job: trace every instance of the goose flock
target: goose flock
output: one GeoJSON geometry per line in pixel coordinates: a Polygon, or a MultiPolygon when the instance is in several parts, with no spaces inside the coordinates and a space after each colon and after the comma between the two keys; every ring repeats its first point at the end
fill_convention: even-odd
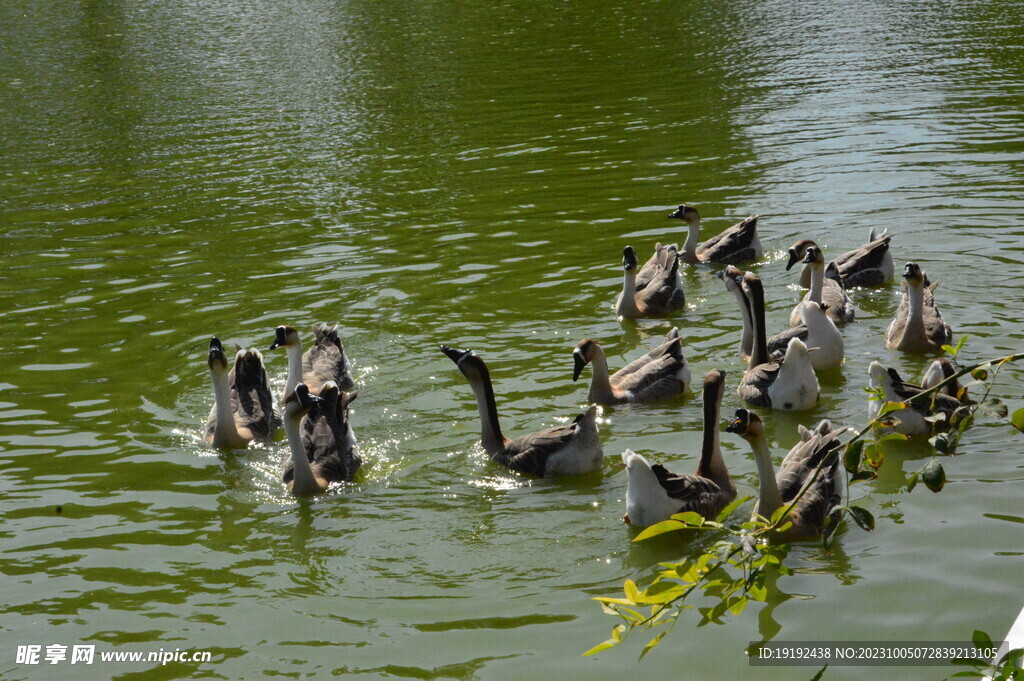
{"type": "MultiPolygon", "coordinates": [[[[613,306],[620,318],[663,318],[681,314],[686,305],[680,268],[725,266],[716,273],[739,306],[738,355],[748,364],[735,389],[747,407],[803,412],[817,406],[821,391],[817,373],[838,371],[846,356],[841,328],[854,322],[855,310],[847,289],[888,285],[896,275],[888,234],[871,231],[868,243],[826,263],[823,249],[813,239],[800,239],[790,247],[786,271],[801,263],[799,284],[809,290],[790,315],[791,328],[769,337],[765,323],[765,288],[758,274],[738,267],[763,256],[755,214],[708,240],[700,243],[700,214],[685,203],[668,216],[688,224],[684,246],[656,244],[652,257],[640,268],[636,250],[626,245],[622,256],[623,284],[613,306]]],[[[362,463],[347,409],[356,396],[350,364],[336,326],[313,326],[313,343],[304,351],[298,330],[289,325],[278,326],[269,350],[285,348],[288,375],[282,399],[283,419],[277,416],[261,352],[237,347],[233,368],[218,338],[210,340],[208,363],[214,390],[214,404],[206,425],[204,440],[216,448],[246,448],[254,440],[270,441],[283,424],[289,449],[282,466],[281,482],[295,497],[321,494],[333,483],[352,481],[362,463]]],[[[511,470],[535,476],[582,475],[601,469],[604,457],[598,426],[598,405],[663,402],[690,390],[691,369],[678,328],[672,328],[660,345],[611,374],[603,347],[595,338],[580,341],[573,351],[573,382],[590,366],[589,407],[569,424],[549,427],[511,439],[502,434],[494,391],[486,362],[475,351],[439,346],[466,379],[474,395],[481,424],[481,445],[491,459],[511,470]]],[[[800,440],[785,457],[777,473],[773,467],[761,415],[741,407],[725,429],[749,442],[759,478],[759,494],[754,513],[765,518],[799,498],[790,514],[786,540],[799,540],[819,535],[832,509],[841,502],[843,492],[838,460],[816,477],[814,473],[845,431],[825,419],[811,429],[799,425],[800,440]]],[[[678,475],[627,448],[620,456],[627,472],[626,523],[645,528],[688,510],[711,519],[737,497],[736,488],[720,451],[720,414],[727,373],[713,368],[703,379],[703,444],[696,472],[678,475]]],[[[917,385],[904,381],[897,370],[872,361],[868,374],[870,387],[883,393],[886,400],[908,405],[888,427],[905,434],[929,433],[969,401],[962,387],[952,381],[934,396],[920,394],[953,376],[954,369],[946,359],[936,359],[917,385]]],[[[904,265],[903,300],[885,335],[885,347],[909,353],[941,353],[953,333],[937,309],[934,285],[915,262],[904,265]]],[[[876,416],[882,403],[876,397],[868,401],[869,416],[876,416]]]]}

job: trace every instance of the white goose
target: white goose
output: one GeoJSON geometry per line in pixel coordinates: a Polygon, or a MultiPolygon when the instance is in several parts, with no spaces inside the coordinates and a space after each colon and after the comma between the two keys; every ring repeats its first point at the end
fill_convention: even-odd
{"type": "Polygon", "coordinates": [[[252,440],[269,440],[280,425],[280,421],[274,411],[268,376],[260,352],[254,349],[244,350],[239,348],[236,354],[234,367],[229,371],[224,349],[218,338],[214,337],[209,343],[208,364],[214,389],[215,401],[205,428],[204,441],[218,448],[246,448],[252,440]]]}
{"type": "Polygon", "coordinates": [[[780,359],[787,350],[791,338],[798,338],[804,342],[807,347],[813,349],[810,355],[810,363],[816,371],[832,370],[841,366],[845,356],[844,340],[841,333],[819,304],[805,299],[799,305],[802,323],[768,339],[768,349],[773,359],[780,359]]]}
{"type": "Polygon", "coordinates": [[[472,351],[463,351],[441,345],[441,350],[459,369],[468,381],[475,395],[482,425],[481,442],[490,459],[513,470],[539,476],[586,474],[599,469],[603,460],[603,451],[598,433],[596,404],[583,414],[578,415],[571,425],[552,427],[511,440],[502,435],[489,372],[483,360],[472,351]]]}
{"type": "Polygon", "coordinates": [[[647,527],[667,519],[678,513],[692,511],[710,519],[716,517],[721,510],[736,498],[736,489],[721,454],[718,423],[725,376],[724,372],[713,370],[704,378],[703,401],[704,423],[701,456],[695,475],[675,475],[659,464],[650,465],[644,457],[627,448],[621,456],[628,475],[625,522],[640,527],[647,527]]]}

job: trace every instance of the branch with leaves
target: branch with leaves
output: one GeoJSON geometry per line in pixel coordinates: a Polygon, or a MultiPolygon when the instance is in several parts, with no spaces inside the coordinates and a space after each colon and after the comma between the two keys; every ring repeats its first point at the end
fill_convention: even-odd
{"type": "MultiPolygon", "coordinates": [[[[741,523],[730,518],[750,496],[735,500],[712,521],[692,512],[682,513],[645,529],[632,540],[636,542],[679,530],[721,533],[724,537],[698,556],[661,564],[662,569],[646,589],[641,590],[633,580],[624,581],[622,597],[596,597],[604,612],[623,620],[613,628],[610,638],[583,653],[590,656],[617,646],[636,629],[660,631],[641,649],[640,660],[653,650],[674,627],[683,613],[695,607],[686,602],[696,594],[705,596],[710,604],[696,607],[701,616],[697,626],[721,622],[726,614],[739,615],[751,601],[766,601],[768,594],[767,579],[793,573],[783,562],[789,547],[772,539],[788,529],[790,513],[811,486],[842,455],[847,485],[846,503],[831,512],[821,539],[827,549],[844,517],[849,516],[861,529],[872,531],[876,521],[868,509],[850,502],[852,485],[875,478],[884,461],[883,443],[892,440],[905,440],[909,437],[891,430],[898,422],[898,412],[922,400],[932,400],[945,387],[968,375],[986,388],[981,400],[956,410],[944,424],[944,416],[930,417],[936,429],[950,429],[930,438],[934,456],[907,480],[907,489],[912,491],[919,480],[935,493],[942,491],[947,477],[937,455],[954,455],[964,432],[972,423],[977,410],[1007,418],[1008,409],[989,395],[1003,365],[1024,359],[1024,352],[965,366],[955,364],[957,370],[939,383],[918,393],[906,402],[884,402],[876,416],[848,440],[826,454],[797,496],[767,519],[757,517],[741,523]]],[[[1010,418],[1012,426],[1024,433],[1024,408],[1017,409],[1010,418]]],[[[962,348],[965,336],[957,345],[944,348],[954,361],[962,348]]],[[[884,399],[880,389],[874,399],[884,399]]]]}

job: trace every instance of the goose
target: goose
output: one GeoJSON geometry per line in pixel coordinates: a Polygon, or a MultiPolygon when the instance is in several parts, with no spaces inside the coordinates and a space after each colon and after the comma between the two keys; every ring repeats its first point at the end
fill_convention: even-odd
{"type": "Polygon", "coordinates": [[[573,351],[574,366],[573,381],[577,381],[586,365],[593,364],[593,373],[588,394],[588,402],[606,405],[628,402],[649,402],[668,399],[688,390],[691,377],[689,366],[682,352],[681,341],[677,328],[672,328],[665,341],[655,349],[631,362],[610,377],[605,353],[599,343],[591,339],[582,340],[573,351]]]}
{"type": "Polygon", "coordinates": [[[683,204],[667,217],[682,220],[688,225],[688,235],[683,247],[682,257],[685,262],[693,264],[714,262],[724,264],[735,264],[760,258],[764,252],[756,230],[759,216],[754,214],[701,244],[698,244],[700,232],[700,215],[694,207],[683,204]]]}
{"type": "MultiPolygon", "coordinates": [[[[873,226],[870,230],[868,243],[841,255],[835,260],[841,281],[847,288],[866,287],[876,287],[892,281],[894,274],[894,265],[889,246],[892,237],[885,232],[878,234],[873,226]]],[[[796,242],[790,250],[790,264],[787,269],[797,262],[803,261],[807,246],[818,246],[812,239],[804,239],[796,242]]],[[[801,271],[800,286],[806,288],[810,287],[811,273],[810,265],[805,264],[801,271]]]]}
{"type": "Polygon", "coordinates": [[[905,265],[903,276],[905,280],[903,297],[896,315],[887,330],[886,343],[887,348],[915,353],[940,352],[943,346],[952,342],[952,330],[948,323],[944,321],[936,305],[933,293],[937,285],[930,283],[926,275],[917,264],[910,262],[905,265]]]}
{"type": "Polygon", "coordinates": [[[636,283],[636,268],[638,263],[636,253],[630,245],[623,249],[623,263],[624,277],[623,290],[616,300],[616,311],[619,316],[631,318],[652,317],[664,317],[682,308],[681,297],[677,296],[679,257],[672,258],[671,269],[667,270],[659,268],[657,273],[641,288],[636,283]]]}
{"type": "Polygon", "coordinates": [[[678,249],[676,244],[664,246],[660,243],[656,243],[654,254],[636,275],[635,284],[635,291],[640,292],[652,284],[660,287],[660,282],[673,279],[676,284],[668,305],[673,309],[685,309],[685,295],[681,278],[672,274],[677,267],[678,249]]]}
{"type": "Polygon", "coordinates": [[[273,400],[261,353],[255,349],[238,349],[233,368],[229,371],[226,355],[220,340],[214,336],[209,343],[208,364],[214,389],[215,403],[211,411],[205,428],[204,441],[218,448],[240,449],[246,448],[252,440],[270,440],[281,422],[273,409],[273,400]]]}
{"type": "Polygon", "coordinates": [[[838,436],[847,429],[833,430],[831,422],[823,419],[813,431],[801,426],[797,427],[802,439],[786,455],[777,474],[773,466],[763,423],[756,412],[741,408],[735,411],[735,418],[726,430],[743,438],[750,444],[754,456],[759,478],[759,497],[754,510],[754,514],[769,520],[777,510],[791,504],[806,486],[810,485],[790,512],[788,518],[792,525],[777,538],[788,541],[806,539],[819,535],[824,529],[826,521],[833,508],[841,502],[843,489],[838,457],[811,483],[814,473],[826,455],[841,445],[838,436]]]}
{"type": "Polygon", "coordinates": [[[873,361],[869,366],[869,385],[871,389],[882,388],[884,399],[880,400],[873,396],[868,401],[868,414],[871,419],[876,418],[884,402],[904,402],[908,406],[893,413],[894,418],[898,420],[892,430],[909,435],[927,433],[931,433],[933,429],[948,427],[949,421],[955,411],[965,405],[955,397],[939,392],[918,397],[924,388],[906,383],[895,369],[883,367],[879,362],[873,361]],[[925,418],[938,413],[944,414],[945,418],[942,422],[934,424],[925,418]]]}
{"type": "Polygon", "coordinates": [[[650,465],[644,457],[626,448],[621,457],[628,474],[625,522],[642,528],[661,522],[675,514],[690,511],[697,512],[705,518],[715,518],[721,510],[736,498],[736,488],[727,469],[720,450],[718,423],[724,386],[725,372],[713,370],[704,378],[703,401],[704,423],[701,456],[695,475],[675,475],[659,464],[650,465]]]}
{"type": "MultiPolygon", "coordinates": [[[[853,304],[841,283],[825,277],[825,264],[821,250],[814,246],[808,246],[805,251],[804,262],[811,265],[811,277],[810,288],[802,300],[810,300],[820,304],[824,307],[826,313],[836,326],[842,326],[854,320],[855,312],[853,304]]],[[[800,307],[799,303],[791,313],[790,322],[791,326],[795,326],[801,322],[800,307]]],[[[792,258],[787,268],[792,268],[792,258]]]]}
{"type": "Polygon", "coordinates": [[[361,461],[354,451],[354,437],[341,431],[347,424],[346,408],[351,399],[340,393],[337,385],[328,381],[321,389],[321,396],[312,395],[305,384],[299,383],[284,401],[284,424],[291,455],[285,464],[282,477],[290,493],[296,496],[308,496],[326,492],[331,482],[350,481],[361,461]],[[312,423],[307,434],[303,432],[301,423],[312,423]],[[350,441],[353,446],[352,450],[347,446],[350,441]]]}
{"type": "Polygon", "coordinates": [[[827,315],[821,305],[808,299],[799,304],[802,323],[768,339],[768,349],[773,359],[778,360],[787,350],[790,338],[799,338],[807,347],[817,349],[810,354],[810,363],[816,371],[830,370],[840,367],[844,359],[845,353],[843,337],[834,323],[827,315]]]}
{"type": "Polygon", "coordinates": [[[599,469],[604,459],[597,425],[597,406],[593,405],[584,413],[577,416],[571,425],[552,427],[511,440],[504,437],[501,432],[490,375],[485,363],[476,353],[441,345],[440,349],[459,369],[468,381],[475,395],[482,425],[481,440],[483,447],[492,460],[512,470],[538,476],[586,474],[599,469]]]}
{"type": "Polygon", "coordinates": [[[750,304],[746,297],[740,284],[744,273],[733,265],[729,265],[724,269],[715,275],[722,279],[726,287],[736,298],[742,318],[743,327],[740,345],[740,357],[745,362],[749,360],[752,351],[753,341],[753,325],[750,308],[750,304]]]}
{"type": "MultiPolygon", "coordinates": [[[[362,463],[350,418],[349,406],[359,394],[355,392],[342,392],[334,381],[328,381],[322,385],[319,394],[320,401],[300,423],[300,439],[308,461],[316,468],[321,468],[322,477],[328,482],[351,482],[362,463]]],[[[286,484],[293,479],[293,464],[290,457],[285,460],[282,477],[286,484]]]]}
{"type": "Polygon", "coordinates": [[[313,394],[317,394],[325,382],[332,381],[337,384],[339,390],[350,390],[354,385],[350,370],[350,365],[337,331],[338,325],[330,326],[320,323],[312,326],[315,338],[313,345],[303,354],[300,337],[296,329],[288,325],[278,326],[275,331],[275,338],[269,350],[284,347],[288,358],[288,371],[284,396],[290,395],[301,381],[313,394]]]}
{"type": "MultiPolygon", "coordinates": [[[[947,358],[938,358],[931,363],[922,376],[921,385],[922,389],[929,389],[935,387],[944,380],[953,376],[957,371],[947,358]]],[[[967,396],[967,390],[958,379],[943,386],[939,391],[945,394],[956,398],[965,403],[971,402],[967,396]]]]}
{"type": "Polygon", "coordinates": [[[784,358],[781,362],[770,360],[765,335],[765,316],[763,287],[758,275],[748,271],[740,281],[750,306],[754,323],[754,347],[747,368],[736,391],[744,401],[752,405],[787,410],[805,410],[815,407],[819,394],[819,384],[809,357],[806,345],[798,338],[790,338],[784,358]]]}

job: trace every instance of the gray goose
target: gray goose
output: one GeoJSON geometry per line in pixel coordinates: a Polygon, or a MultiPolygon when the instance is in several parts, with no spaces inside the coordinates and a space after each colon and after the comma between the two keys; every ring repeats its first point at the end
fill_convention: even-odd
{"type": "MultiPolygon", "coordinates": [[[[359,394],[342,392],[332,380],[322,384],[317,400],[308,400],[312,405],[307,416],[301,419],[299,430],[299,439],[307,460],[325,483],[352,481],[362,462],[349,416],[349,406],[359,394]]],[[[285,460],[282,472],[282,481],[289,485],[294,479],[294,458],[290,456],[285,460]]],[[[300,383],[308,395],[308,387],[300,383]]]]}
{"type": "Polygon", "coordinates": [[[827,454],[841,445],[838,438],[846,429],[833,430],[829,420],[822,420],[812,432],[802,425],[798,427],[801,439],[785,457],[777,474],[774,469],[762,421],[755,412],[739,408],[726,431],[737,434],[750,444],[754,456],[759,478],[759,497],[753,513],[769,520],[778,509],[789,505],[806,486],[811,485],[790,512],[787,519],[793,525],[776,538],[787,541],[807,539],[821,534],[831,510],[842,500],[842,477],[839,470],[839,457],[811,483],[814,472],[827,454]]]}
{"type": "Polygon", "coordinates": [[[667,306],[674,309],[685,309],[685,295],[681,280],[676,273],[673,277],[673,272],[678,270],[678,252],[677,245],[664,245],[657,243],[653,254],[636,275],[634,287],[636,292],[641,292],[653,284],[656,287],[661,286],[661,281],[674,280],[675,286],[667,306]]]}
{"type": "Polygon", "coordinates": [[[678,276],[679,257],[672,258],[670,269],[658,268],[657,272],[643,287],[637,286],[637,256],[631,245],[623,249],[623,268],[624,274],[623,289],[616,301],[616,313],[622,317],[637,318],[665,317],[683,308],[679,294],[678,276]]]}
{"type": "Polygon", "coordinates": [[[261,353],[254,349],[238,349],[233,368],[229,370],[224,348],[218,338],[214,337],[209,341],[208,364],[214,389],[215,402],[205,427],[204,442],[219,448],[246,448],[252,440],[270,440],[280,425],[280,421],[273,409],[273,400],[261,353]]]}
{"type": "MultiPolygon", "coordinates": [[[[806,248],[803,262],[808,263],[811,268],[811,277],[810,288],[802,300],[809,300],[817,303],[824,308],[826,313],[836,326],[840,327],[854,320],[855,314],[855,309],[841,282],[825,277],[825,263],[821,250],[815,246],[810,246],[806,248]]],[[[801,322],[800,305],[796,305],[791,313],[790,322],[791,326],[795,326],[801,322]]],[[[793,263],[792,258],[786,268],[791,269],[793,263]]]]}
{"type": "Polygon", "coordinates": [[[701,457],[695,474],[676,475],[660,464],[650,465],[644,457],[626,448],[621,457],[628,473],[625,522],[640,527],[647,527],[667,519],[678,513],[693,511],[710,520],[736,498],[736,489],[721,454],[719,438],[719,416],[724,386],[725,372],[713,370],[704,378],[703,399],[704,424],[701,457]]]}
{"type": "Polygon", "coordinates": [[[609,376],[609,371],[604,350],[597,341],[590,339],[582,340],[573,351],[574,366],[573,381],[577,381],[583,369],[590,363],[593,367],[593,373],[588,394],[588,402],[608,405],[627,402],[649,402],[669,399],[688,390],[691,376],[687,361],[682,352],[681,341],[677,328],[673,328],[661,345],[609,376]]]}
{"type": "Polygon", "coordinates": [[[284,347],[288,358],[288,371],[284,396],[289,395],[298,383],[303,382],[312,394],[318,394],[324,382],[333,381],[342,390],[349,390],[355,385],[351,375],[350,364],[337,331],[338,325],[329,326],[323,323],[313,324],[314,342],[303,354],[301,340],[296,329],[288,325],[278,326],[275,331],[275,338],[269,350],[284,347]]]}
{"type": "Polygon", "coordinates": [[[290,451],[290,457],[286,464],[282,477],[290,493],[296,496],[308,496],[326,492],[331,482],[349,481],[360,463],[359,457],[344,444],[346,437],[335,425],[319,426],[320,420],[328,414],[318,415],[312,414],[314,418],[304,418],[312,411],[334,412],[345,408],[336,385],[330,382],[321,388],[321,397],[312,395],[305,384],[299,383],[284,401],[284,424],[290,451]],[[304,441],[300,424],[304,419],[308,422],[313,420],[312,438],[304,441]],[[311,452],[306,447],[310,442],[313,448],[311,452]]]}
{"type": "Polygon", "coordinates": [[[936,305],[933,293],[937,285],[929,282],[926,275],[917,264],[911,262],[906,264],[903,275],[905,280],[903,299],[895,317],[887,329],[886,344],[888,348],[914,353],[940,352],[943,345],[950,344],[953,338],[951,327],[943,319],[936,305]]]}
{"type": "Polygon", "coordinates": [[[586,474],[599,469],[603,460],[603,451],[598,433],[596,404],[586,412],[577,416],[571,425],[552,427],[510,440],[502,435],[489,372],[483,360],[472,351],[462,351],[441,344],[440,349],[459,369],[469,382],[476,398],[482,426],[481,441],[484,449],[492,460],[512,470],[538,476],[586,474]]]}
{"type": "MultiPolygon", "coordinates": [[[[841,255],[835,259],[840,279],[846,288],[869,287],[876,287],[892,281],[894,274],[894,265],[889,246],[892,237],[884,232],[878,236],[873,226],[869,233],[869,242],[841,255]]],[[[791,264],[802,261],[807,247],[818,245],[811,239],[803,239],[795,243],[789,251],[791,264]]],[[[800,286],[806,288],[810,286],[811,271],[810,266],[805,264],[801,271],[800,286]]]]}
{"type": "Polygon", "coordinates": [[[757,223],[759,216],[755,215],[749,217],[699,245],[700,225],[700,216],[697,210],[691,206],[683,204],[667,217],[682,220],[688,225],[688,236],[683,248],[682,259],[689,264],[705,263],[736,264],[762,257],[763,249],[757,233],[757,223]]]}

